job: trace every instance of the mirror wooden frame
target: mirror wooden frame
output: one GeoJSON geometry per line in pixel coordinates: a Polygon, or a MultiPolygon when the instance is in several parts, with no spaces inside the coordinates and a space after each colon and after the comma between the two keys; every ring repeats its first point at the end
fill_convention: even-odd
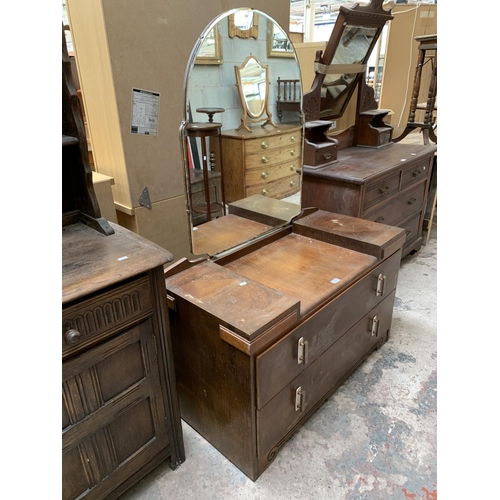
{"type": "MultiPolygon", "coordinates": [[[[274,57],[291,58],[295,57],[294,51],[292,46],[290,50],[280,51],[275,49],[273,46],[274,36],[274,27],[277,26],[281,29],[278,25],[268,20],[267,39],[267,57],[274,57]]],[[[286,38],[291,42],[286,33],[284,33],[286,38]]]]}
{"type": "Polygon", "coordinates": [[[237,131],[244,129],[251,133],[251,129],[247,126],[247,120],[254,123],[259,123],[265,120],[261,127],[268,125],[278,128],[272,119],[272,114],[269,108],[270,81],[269,76],[268,65],[262,64],[254,55],[249,55],[242,64],[242,65],[234,67],[235,71],[236,83],[243,110],[240,126],[236,129],[237,131]],[[241,76],[241,72],[252,58],[265,70],[265,82],[266,88],[264,105],[261,111],[258,115],[252,113],[249,108],[243,90],[243,86],[241,76]],[[262,117],[265,113],[266,117],[262,117]]]}
{"type": "Polygon", "coordinates": [[[258,35],[258,28],[259,16],[255,11],[253,14],[253,20],[252,27],[248,29],[242,29],[235,25],[235,14],[230,14],[228,18],[229,25],[228,28],[228,34],[230,38],[236,37],[243,38],[243,39],[252,37],[257,39],[258,35]]]}
{"type": "Polygon", "coordinates": [[[204,44],[208,39],[213,38],[214,40],[214,56],[197,56],[193,64],[202,65],[208,65],[223,64],[222,43],[220,34],[216,25],[207,34],[204,39],[200,45],[200,50],[202,50],[204,44]]]}

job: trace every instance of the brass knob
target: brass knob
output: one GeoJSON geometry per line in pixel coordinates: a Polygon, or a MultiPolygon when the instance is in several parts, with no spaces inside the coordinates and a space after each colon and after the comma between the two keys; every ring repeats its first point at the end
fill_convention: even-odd
{"type": "Polygon", "coordinates": [[[290,142],[295,142],[296,141],[296,137],[295,136],[291,136],[290,140],[292,141],[290,142]]]}
{"type": "Polygon", "coordinates": [[[377,218],[375,222],[376,222],[380,223],[384,221],[385,219],[385,218],[381,216],[377,218]]]}
{"type": "Polygon", "coordinates": [[[290,165],[290,169],[291,171],[295,171],[296,169],[297,168],[293,165],[290,165]]]}
{"type": "Polygon", "coordinates": [[[78,344],[81,338],[81,333],[77,330],[73,329],[69,329],[66,333],[65,335],[67,343],[70,344],[74,345],[78,344]]]}
{"type": "Polygon", "coordinates": [[[291,150],[290,153],[293,157],[294,156],[296,152],[294,151],[296,150],[291,150]]]}
{"type": "Polygon", "coordinates": [[[330,159],[332,155],[330,154],[332,153],[325,153],[323,156],[326,160],[330,159]]]}
{"type": "Polygon", "coordinates": [[[383,194],[384,193],[390,188],[387,186],[385,186],[379,189],[379,193],[383,194]]]}
{"type": "Polygon", "coordinates": [[[266,179],[268,176],[269,175],[268,172],[262,172],[262,175],[261,173],[262,178],[266,179]]]}
{"type": "Polygon", "coordinates": [[[263,189],[262,192],[263,195],[266,196],[268,195],[268,191],[267,189],[263,189]]]}
{"type": "Polygon", "coordinates": [[[263,163],[267,163],[269,161],[268,157],[264,157],[266,156],[262,157],[262,161],[263,163]]]}
{"type": "Polygon", "coordinates": [[[265,141],[261,143],[261,147],[264,149],[267,149],[268,147],[268,143],[266,143],[265,141]]]}
{"type": "Polygon", "coordinates": [[[295,182],[294,181],[290,181],[290,186],[293,187],[295,186],[295,182]]]}
{"type": "Polygon", "coordinates": [[[421,174],[421,170],[417,170],[413,172],[413,177],[417,177],[421,174]]]}

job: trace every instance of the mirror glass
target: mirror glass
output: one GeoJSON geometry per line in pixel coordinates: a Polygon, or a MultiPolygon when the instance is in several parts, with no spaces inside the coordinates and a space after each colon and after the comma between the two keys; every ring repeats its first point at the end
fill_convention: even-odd
{"type": "Polygon", "coordinates": [[[266,95],[266,70],[254,56],[250,56],[247,60],[245,64],[237,69],[240,76],[242,91],[248,112],[251,117],[257,118],[263,114],[266,95]]]}
{"type": "Polygon", "coordinates": [[[333,115],[337,115],[342,112],[350,93],[349,91],[358,74],[357,72],[349,73],[347,68],[343,65],[349,65],[364,64],[369,56],[369,50],[378,32],[378,27],[364,27],[347,25],[344,30],[343,34],[332,61],[332,72],[326,75],[321,90],[321,105],[320,118],[325,119],[333,115]],[[335,71],[334,65],[338,65],[338,72],[335,71]]]}
{"type": "Polygon", "coordinates": [[[192,254],[217,256],[248,244],[289,224],[292,219],[301,213],[300,188],[302,180],[303,118],[300,68],[292,43],[287,39],[287,44],[294,57],[268,57],[268,41],[278,31],[285,33],[269,16],[254,9],[235,9],[220,16],[207,26],[194,48],[186,71],[185,116],[180,128],[180,137],[184,160],[187,195],[187,210],[191,227],[192,254]],[[282,84],[278,91],[278,80],[290,82],[297,87],[293,108],[284,107],[277,125],[261,122],[248,124],[248,129],[238,129],[243,112],[235,68],[239,68],[243,90],[243,97],[251,116],[256,118],[264,114],[276,115],[284,93],[282,84]],[[210,31],[219,33],[222,57],[220,64],[196,64],[203,42],[210,31]],[[259,29],[256,38],[230,37],[230,15],[236,19],[241,11],[259,29]]]}

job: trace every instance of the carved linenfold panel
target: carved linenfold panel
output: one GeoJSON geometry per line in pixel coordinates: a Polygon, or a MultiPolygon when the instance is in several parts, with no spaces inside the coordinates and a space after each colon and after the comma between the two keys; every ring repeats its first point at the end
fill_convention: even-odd
{"type": "Polygon", "coordinates": [[[148,277],[135,282],[130,284],[116,292],[69,308],[63,313],[62,337],[63,349],[69,349],[75,347],[67,337],[67,331],[73,329],[79,331],[79,344],[133,321],[152,310],[152,301],[148,277]]]}

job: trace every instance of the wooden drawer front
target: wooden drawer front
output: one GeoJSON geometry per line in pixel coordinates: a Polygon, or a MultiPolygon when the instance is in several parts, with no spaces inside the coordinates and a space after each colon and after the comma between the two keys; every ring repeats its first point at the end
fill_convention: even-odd
{"type": "Polygon", "coordinates": [[[300,174],[294,174],[291,176],[287,177],[263,184],[252,186],[248,186],[246,189],[246,196],[250,196],[258,194],[274,198],[280,198],[292,191],[296,191],[300,186],[300,174]]]}
{"type": "Polygon", "coordinates": [[[109,334],[115,333],[119,329],[138,320],[151,312],[153,307],[151,295],[149,277],[144,277],[119,288],[67,308],[63,309],[62,324],[62,351],[63,357],[75,352],[86,346],[91,345],[109,334]]]}
{"type": "Polygon", "coordinates": [[[390,202],[381,208],[370,214],[363,215],[363,218],[369,220],[382,223],[389,225],[398,225],[400,221],[413,212],[422,208],[424,195],[425,191],[426,183],[420,183],[419,185],[401,194],[396,198],[391,199],[390,202]]]}
{"type": "Polygon", "coordinates": [[[422,180],[428,176],[430,165],[430,158],[426,158],[417,162],[413,165],[407,167],[403,170],[402,177],[402,189],[414,183],[422,180]]]}
{"type": "Polygon", "coordinates": [[[266,151],[282,147],[293,147],[295,146],[300,147],[301,141],[301,131],[297,129],[297,131],[269,137],[258,138],[254,140],[246,140],[246,154],[258,153],[262,153],[266,151]]]}
{"type": "MultiPolygon", "coordinates": [[[[266,454],[276,445],[305,417],[344,380],[346,376],[376,345],[386,334],[390,327],[392,315],[395,292],[395,290],[367,314],[291,382],[264,407],[257,412],[258,440],[258,455],[266,454]],[[378,328],[377,335],[372,335],[372,321],[376,315],[378,322],[378,328]],[[296,400],[297,390],[301,391],[301,407],[296,410],[296,400]]],[[[280,371],[281,367],[277,367],[276,372],[280,371]]]]}
{"type": "Polygon", "coordinates": [[[422,215],[421,211],[414,216],[403,222],[400,227],[402,227],[405,229],[407,240],[406,238],[405,246],[410,244],[418,237],[419,233],[418,234],[419,229],[420,219],[422,215]]]}
{"type": "Polygon", "coordinates": [[[284,147],[278,149],[266,151],[256,154],[251,154],[246,157],[246,169],[260,168],[272,165],[298,160],[300,161],[301,157],[301,148],[299,143],[296,146],[284,147]]]}
{"type": "Polygon", "coordinates": [[[400,175],[399,172],[389,177],[377,181],[372,183],[367,183],[363,209],[365,210],[372,205],[381,202],[398,191],[400,175]]]}
{"type": "Polygon", "coordinates": [[[387,296],[395,289],[400,262],[400,253],[398,252],[378,266],[364,278],[323,307],[314,318],[300,325],[274,345],[257,357],[256,365],[257,375],[257,405],[259,409],[266,405],[270,400],[301,372],[307,368],[361,317],[387,296]],[[299,342],[301,338],[307,342],[307,362],[298,363],[299,342]],[[379,274],[386,278],[382,282],[381,295],[377,295],[377,286],[379,274]]]}
{"type": "Polygon", "coordinates": [[[314,166],[319,166],[331,162],[335,160],[337,156],[337,144],[333,144],[327,147],[316,150],[315,153],[314,166]]]}
{"type": "Polygon", "coordinates": [[[62,368],[63,390],[62,477],[63,499],[73,499],[83,494],[87,498],[104,498],[107,489],[116,487],[118,477],[125,479],[147,462],[169,443],[160,381],[152,323],[150,318],[126,332],[64,363],[62,368]]]}
{"type": "Polygon", "coordinates": [[[252,170],[248,170],[246,173],[246,182],[247,186],[269,182],[289,176],[295,173],[298,168],[300,168],[300,159],[277,165],[270,165],[270,166],[252,170]]]}

